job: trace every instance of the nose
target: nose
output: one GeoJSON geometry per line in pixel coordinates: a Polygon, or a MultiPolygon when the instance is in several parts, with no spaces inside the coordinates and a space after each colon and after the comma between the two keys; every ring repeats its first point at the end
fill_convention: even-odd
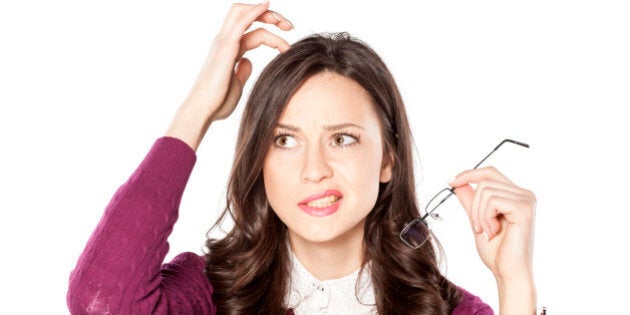
{"type": "Polygon", "coordinates": [[[324,152],[320,148],[316,147],[311,148],[306,150],[304,158],[303,166],[300,174],[302,182],[307,182],[316,183],[328,178],[332,177],[333,171],[329,164],[327,163],[324,152]]]}

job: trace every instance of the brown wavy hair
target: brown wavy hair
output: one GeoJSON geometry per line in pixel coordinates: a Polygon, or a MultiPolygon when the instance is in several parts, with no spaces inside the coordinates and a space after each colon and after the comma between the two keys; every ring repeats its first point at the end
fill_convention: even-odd
{"type": "Polygon", "coordinates": [[[244,110],[236,146],[235,159],[227,190],[227,206],[213,228],[217,228],[228,215],[234,220],[234,226],[223,239],[211,239],[207,241],[206,272],[215,290],[212,297],[219,314],[284,314],[288,311],[285,304],[290,269],[287,228],[270,207],[264,188],[262,170],[264,159],[272,140],[272,133],[284,108],[291,97],[308,78],[323,71],[330,71],[352,79],[362,86],[371,96],[383,130],[384,156],[393,159],[392,178],[388,183],[380,183],[378,198],[365,223],[363,267],[369,266],[375,292],[378,314],[449,314],[460,301],[459,290],[440,273],[435,247],[426,245],[416,250],[409,248],[400,241],[398,234],[404,224],[419,216],[414,183],[411,134],[402,99],[391,73],[377,54],[363,42],[344,33],[322,35],[312,35],[293,44],[291,48],[271,61],[259,76],[244,110]]]}

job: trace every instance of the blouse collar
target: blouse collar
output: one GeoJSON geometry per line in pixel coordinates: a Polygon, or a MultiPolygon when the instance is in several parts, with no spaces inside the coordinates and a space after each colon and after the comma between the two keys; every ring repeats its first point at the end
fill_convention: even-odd
{"type": "Polygon", "coordinates": [[[325,314],[329,312],[336,314],[376,314],[375,299],[374,290],[369,269],[369,265],[362,270],[359,268],[350,274],[340,278],[323,281],[319,280],[306,269],[292,251],[290,251],[290,257],[291,265],[289,291],[286,301],[288,307],[294,309],[296,314],[303,313],[312,313],[325,314]]]}

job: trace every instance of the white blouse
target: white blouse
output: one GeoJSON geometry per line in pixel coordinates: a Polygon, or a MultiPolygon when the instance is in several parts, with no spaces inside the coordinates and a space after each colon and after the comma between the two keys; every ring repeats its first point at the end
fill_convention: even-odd
{"type": "Polygon", "coordinates": [[[375,303],[375,296],[370,274],[369,267],[364,268],[360,275],[360,268],[348,275],[341,278],[321,281],[311,274],[291,252],[291,270],[289,292],[286,301],[287,306],[293,309],[296,315],[309,314],[377,314],[375,303]]]}

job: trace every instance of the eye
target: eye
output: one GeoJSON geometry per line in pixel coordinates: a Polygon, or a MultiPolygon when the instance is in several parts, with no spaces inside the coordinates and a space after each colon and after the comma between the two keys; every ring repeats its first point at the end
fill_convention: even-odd
{"type": "Polygon", "coordinates": [[[285,135],[279,135],[275,138],[274,143],[277,146],[281,148],[292,148],[296,146],[297,146],[297,142],[293,136],[284,134],[285,135]]]}
{"type": "Polygon", "coordinates": [[[357,138],[353,136],[348,134],[341,133],[339,134],[335,134],[333,137],[333,143],[331,143],[335,146],[346,146],[351,145],[358,142],[357,138]]]}

